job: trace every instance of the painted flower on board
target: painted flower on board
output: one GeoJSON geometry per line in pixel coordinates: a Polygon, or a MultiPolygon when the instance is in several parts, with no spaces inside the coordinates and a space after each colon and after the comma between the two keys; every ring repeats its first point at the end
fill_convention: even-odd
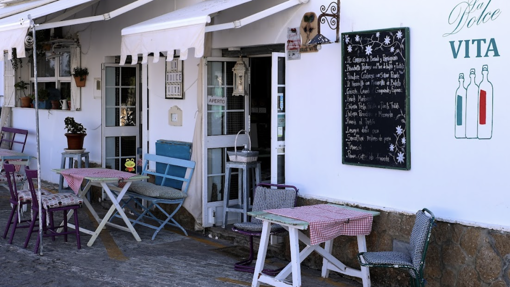
{"type": "Polygon", "coordinates": [[[360,40],[361,40],[359,35],[357,35],[356,34],[355,39],[356,42],[360,42],[360,40]]]}
{"type": "Polygon", "coordinates": [[[367,55],[371,55],[372,53],[372,46],[367,46],[365,50],[365,51],[367,55]]]}
{"type": "Polygon", "coordinates": [[[389,45],[391,41],[389,37],[389,36],[386,36],[384,40],[384,44],[388,45],[388,43],[389,45]]]}
{"type": "Polygon", "coordinates": [[[396,35],[398,39],[401,39],[403,35],[404,34],[400,31],[398,31],[396,35]]]}
{"type": "Polygon", "coordinates": [[[395,146],[392,144],[390,144],[389,150],[393,152],[395,150],[395,146]]]}
{"type": "Polygon", "coordinates": [[[406,138],[402,138],[402,139],[401,141],[404,146],[406,143],[406,138]]]}
{"type": "Polygon", "coordinates": [[[346,35],[345,38],[345,42],[347,45],[350,41],[350,39],[349,35],[346,35]]]}
{"type": "Polygon", "coordinates": [[[404,161],[404,153],[400,152],[399,152],[397,157],[397,161],[400,163],[403,163],[404,161]]]}
{"type": "Polygon", "coordinates": [[[396,128],[396,132],[399,136],[400,135],[403,133],[403,130],[401,126],[397,126],[396,128]]]}
{"type": "Polygon", "coordinates": [[[351,45],[350,44],[347,48],[348,52],[352,52],[352,50],[353,50],[351,45]]]}

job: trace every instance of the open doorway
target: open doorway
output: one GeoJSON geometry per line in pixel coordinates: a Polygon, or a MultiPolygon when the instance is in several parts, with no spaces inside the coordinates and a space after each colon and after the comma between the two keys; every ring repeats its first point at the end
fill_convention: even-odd
{"type": "Polygon", "coordinates": [[[252,150],[259,151],[259,160],[261,163],[261,182],[271,182],[271,93],[271,57],[252,57],[250,60],[250,72],[251,80],[250,85],[251,89],[250,94],[250,104],[251,110],[250,119],[250,134],[252,142],[252,150]]]}

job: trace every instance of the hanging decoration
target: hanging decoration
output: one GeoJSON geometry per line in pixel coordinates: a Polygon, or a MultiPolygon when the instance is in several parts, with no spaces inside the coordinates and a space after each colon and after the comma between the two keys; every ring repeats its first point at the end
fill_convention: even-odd
{"type": "Polygon", "coordinates": [[[249,79],[249,70],[248,68],[241,57],[240,56],[234,67],[232,70],[233,71],[234,83],[234,90],[232,95],[235,96],[248,96],[248,86],[247,79],[249,79]]]}

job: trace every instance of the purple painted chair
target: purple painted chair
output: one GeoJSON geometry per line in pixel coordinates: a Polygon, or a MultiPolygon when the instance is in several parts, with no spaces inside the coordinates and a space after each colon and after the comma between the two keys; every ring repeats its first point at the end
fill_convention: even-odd
{"type": "MultiPolygon", "coordinates": [[[[0,148],[12,150],[23,154],[26,143],[28,135],[28,130],[21,129],[8,127],[2,127],[0,133],[0,148]]],[[[19,160],[15,160],[5,161],[15,165],[15,183],[19,186],[23,186],[24,182],[26,181],[26,177],[24,173],[20,172],[19,173],[21,166],[27,166],[30,160],[19,160]]],[[[5,171],[0,171],[0,185],[6,186],[7,180],[6,176],[5,171]]]]}
{"type": "MultiPolygon", "coordinates": [[[[52,237],[53,241],[55,240],[55,236],[63,235],[66,242],[67,242],[67,234],[75,234],[78,249],[81,249],[81,244],[80,240],[78,214],[78,210],[82,205],[83,202],[81,198],[71,193],[56,193],[58,194],[41,195],[42,217],[43,233],[43,237],[52,237]],[[73,210],[75,230],[71,231],[68,231],[67,220],[68,212],[73,210]],[[60,226],[55,226],[53,217],[54,213],[62,210],[63,214],[63,224],[60,226]],[[58,232],[59,229],[63,229],[63,231],[58,232]],[[45,222],[48,218],[49,222],[45,222]]],[[[39,207],[38,202],[34,200],[32,206],[32,218],[28,233],[24,247],[27,247],[32,233],[38,230],[34,228],[39,216],[39,207]]],[[[26,169],[26,174],[28,183],[32,198],[37,198],[37,193],[34,187],[33,180],[37,178],[37,171],[35,170],[26,169]]],[[[41,239],[39,235],[35,245],[34,253],[38,252],[40,241],[41,239]]]]}
{"type": "MultiPolygon", "coordinates": [[[[252,211],[259,211],[271,209],[287,208],[296,207],[298,189],[294,186],[290,185],[262,183],[259,183],[255,189],[253,202],[252,211]]],[[[262,221],[254,217],[252,217],[250,222],[235,223],[232,230],[241,234],[248,235],[250,242],[250,252],[249,257],[245,260],[235,263],[234,268],[237,271],[254,273],[254,268],[251,264],[254,259],[253,236],[260,236],[262,232],[262,221]]],[[[276,224],[271,224],[271,235],[287,231],[284,228],[276,224]]],[[[264,269],[262,272],[268,275],[273,276],[279,273],[281,269],[274,270],[270,269],[264,269]]]]}
{"type": "MultiPolygon", "coordinates": [[[[8,244],[12,244],[15,232],[17,228],[28,228],[30,225],[30,219],[23,219],[23,210],[26,210],[26,207],[30,206],[32,199],[31,192],[28,190],[18,190],[15,183],[16,173],[16,167],[11,164],[4,164],[5,173],[5,177],[8,188],[10,192],[10,199],[11,211],[6,226],[3,236],[3,238],[7,238],[7,235],[11,225],[13,226],[8,244]]],[[[40,191],[44,194],[49,194],[49,192],[45,190],[40,191]]]]}
{"type": "Polygon", "coordinates": [[[10,150],[15,150],[23,154],[26,143],[28,135],[28,130],[14,128],[8,127],[2,127],[0,137],[0,147],[6,148],[10,150]],[[14,144],[17,144],[15,149],[14,144]]]}

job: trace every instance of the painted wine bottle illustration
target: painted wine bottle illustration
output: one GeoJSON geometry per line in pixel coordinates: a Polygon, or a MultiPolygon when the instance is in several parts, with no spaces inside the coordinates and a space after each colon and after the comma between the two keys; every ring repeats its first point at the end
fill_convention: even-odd
{"type": "Polygon", "coordinates": [[[466,97],[467,91],[464,85],[464,74],[460,72],[458,82],[459,80],[459,85],[456,91],[455,96],[456,100],[455,109],[455,137],[460,139],[461,138],[466,138],[466,97]]]}
{"type": "Polygon", "coordinates": [[[478,139],[489,139],[492,137],[493,119],[493,87],[491,83],[488,78],[489,71],[488,70],[488,65],[483,65],[482,70],[482,80],[479,85],[478,116],[478,139]]]}
{"type": "Polygon", "coordinates": [[[467,87],[466,98],[466,115],[465,119],[466,119],[465,123],[466,127],[466,138],[478,138],[478,95],[479,89],[476,83],[476,77],[474,67],[470,71],[470,81],[467,87]]]}

